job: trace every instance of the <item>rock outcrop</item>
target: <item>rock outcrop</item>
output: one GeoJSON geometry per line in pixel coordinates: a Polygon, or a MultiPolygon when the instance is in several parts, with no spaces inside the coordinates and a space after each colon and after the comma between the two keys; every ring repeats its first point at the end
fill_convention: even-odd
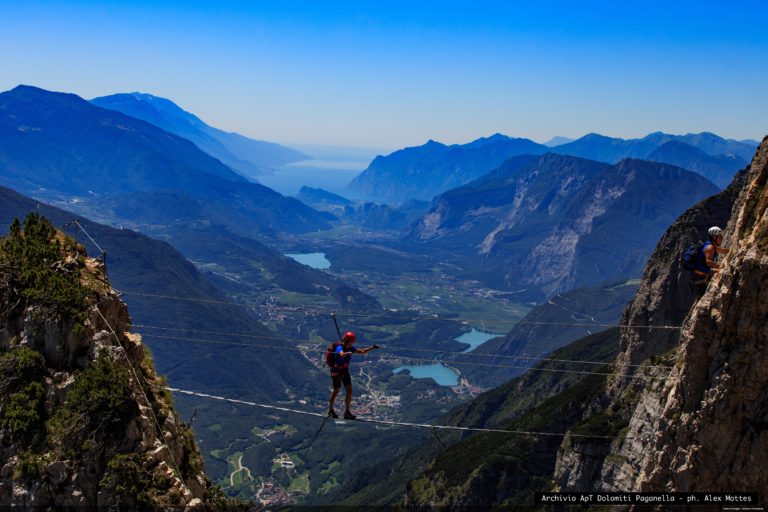
{"type": "Polygon", "coordinates": [[[762,500],[768,498],[768,398],[765,391],[768,386],[768,199],[768,139],[765,139],[751,165],[746,185],[738,199],[732,220],[726,232],[726,240],[731,249],[722,271],[715,275],[705,295],[692,310],[681,333],[679,353],[672,375],[662,392],[664,404],[650,457],[642,469],[636,487],[641,490],[660,489],[672,491],[721,490],[759,491],[762,500]]]}
{"type": "Polygon", "coordinates": [[[130,332],[131,320],[126,306],[106,280],[102,262],[85,257],[84,249],[54,230],[45,219],[30,214],[23,228],[15,223],[8,238],[0,239],[0,507],[18,507],[28,509],[119,507],[150,509],[168,507],[204,509],[210,505],[214,492],[203,471],[202,458],[190,430],[178,418],[163,378],[157,375],[139,336],[130,332]]]}
{"type": "Polygon", "coordinates": [[[626,424],[614,441],[564,442],[559,451],[555,480],[561,490],[654,491],[758,491],[764,501],[768,495],[768,434],[765,429],[768,406],[764,391],[768,382],[767,330],[768,296],[764,290],[768,280],[768,194],[764,188],[768,177],[768,139],[764,140],[746,173],[737,176],[729,189],[690,208],[664,235],[650,261],[634,302],[625,309],[617,374],[605,392],[611,404],[602,411],[616,411],[626,424]],[[725,245],[731,247],[721,272],[714,276],[704,297],[695,303],[690,291],[687,273],[679,268],[680,253],[712,224],[725,225],[728,218],[725,245]],[[631,377],[644,364],[644,370],[661,378],[649,385],[631,377]],[[682,329],[646,328],[683,325],[682,329]]]}

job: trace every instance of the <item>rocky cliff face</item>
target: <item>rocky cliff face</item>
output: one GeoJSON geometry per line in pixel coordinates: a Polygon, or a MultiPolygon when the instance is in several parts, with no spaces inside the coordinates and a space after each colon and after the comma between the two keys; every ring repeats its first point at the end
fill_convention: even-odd
{"type": "Polygon", "coordinates": [[[768,296],[764,290],[768,274],[768,215],[768,194],[764,188],[768,177],[768,138],[760,147],[746,174],[738,176],[727,190],[689,209],[665,234],[651,258],[635,300],[624,312],[620,354],[617,360],[618,375],[605,391],[611,402],[600,414],[621,417],[624,427],[614,442],[576,442],[566,439],[559,451],[555,480],[561,490],[628,490],[711,491],[737,490],[765,492],[768,487],[768,436],[765,429],[768,405],[764,390],[768,382],[768,360],[766,356],[768,296]],[[678,260],[684,248],[714,224],[725,225],[728,218],[725,244],[732,250],[723,263],[723,271],[714,277],[705,296],[693,305],[687,273],[680,270],[678,260]],[[664,379],[646,387],[627,379],[644,360],[657,367],[651,371],[664,379]],[[644,329],[635,326],[682,325],[682,329],[644,329]]]}
{"type": "Polygon", "coordinates": [[[538,300],[566,290],[639,276],[658,237],[689,205],[718,191],[714,185],[700,176],[666,164],[628,159],[613,165],[567,156],[548,154],[537,158],[530,156],[512,158],[496,170],[469,184],[445,193],[434,200],[431,211],[404,234],[403,239],[418,246],[450,251],[469,275],[493,286],[514,290],[522,297],[538,300]]]}
{"type": "Polygon", "coordinates": [[[713,278],[705,295],[692,310],[681,333],[679,355],[670,379],[662,392],[664,399],[656,436],[647,462],[642,468],[637,483],[639,490],[661,488],[672,491],[741,489],[760,492],[763,500],[768,497],[768,400],[765,390],[768,385],[768,193],[768,138],[760,147],[747,176],[747,185],[738,198],[732,221],[728,226],[725,240],[731,249],[722,271],[713,278]]]}
{"type": "Polygon", "coordinates": [[[130,332],[131,320],[126,306],[107,283],[101,262],[85,257],[83,248],[55,231],[45,219],[29,215],[23,228],[15,223],[9,236],[0,240],[0,507],[15,506],[26,508],[122,507],[151,509],[163,507],[205,508],[212,503],[212,490],[203,472],[202,458],[190,430],[178,418],[162,377],[158,376],[139,336],[130,332]]]}

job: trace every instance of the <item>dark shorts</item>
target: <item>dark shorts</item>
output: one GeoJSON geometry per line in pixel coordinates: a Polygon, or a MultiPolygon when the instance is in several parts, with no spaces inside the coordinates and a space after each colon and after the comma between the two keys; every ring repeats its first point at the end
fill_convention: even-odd
{"type": "Polygon", "coordinates": [[[352,386],[351,379],[348,368],[345,369],[331,372],[333,383],[333,388],[336,389],[340,388],[342,384],[346,387],[352,386]]]}

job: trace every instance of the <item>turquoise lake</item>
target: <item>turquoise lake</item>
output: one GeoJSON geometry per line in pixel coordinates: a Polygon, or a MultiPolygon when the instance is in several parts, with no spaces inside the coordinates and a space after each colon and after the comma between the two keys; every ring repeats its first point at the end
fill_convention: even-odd
{"type": "Polygon", "coordinates": [[[289,257],[300,263],[311,267],[315,269],[329,269],[332,263],[326,258],[326,254],[321,252],[317,252],[315,253],[293,254],[285,254],[285,256],[289,257]]]}
{"type": "Polygon", "coordinates": [[[454,340],[471,345],[467,349],[463,350],[464,353],[472,351],[487,341],[496,337],[504,336],[504,334],[480,331],[472,328],[470,332],[464,334],[456,338],[454,340]]]}
{"type": "MultiPolygon", "coordinates": [[[[439,363],[425,365],[404,365],[392,370],[396,374],[408,369],[412,378],[432,378],[438,385],[449,386],[453,386],[457,385],[459,376],[458,372],[439,363]]],[[[480,331],[473,328],[471,331],[455,338],[459,342],[471,345],[462,353],[470,352],[487,341],[504,334],[480,331]]]]}
{"type": "Polygon", "coordinates": [[[428,365],[404,365],[392,371],[396,374],[408,369],[412,378],[432,378],[437,384],[445,386],[454,386],[458,384],[458,373],[451,369],[441,364],[432,364],[428,365]]]}

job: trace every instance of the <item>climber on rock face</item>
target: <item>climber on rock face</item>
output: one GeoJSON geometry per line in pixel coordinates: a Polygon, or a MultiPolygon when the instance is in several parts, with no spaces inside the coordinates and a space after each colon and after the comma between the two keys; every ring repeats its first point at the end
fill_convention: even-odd
{"type": "Polygon", "coordinates": [[[696,267],[692,271],[692,280],[694,296],[698,299],[703,295],[712,276],[716,272],[720,271],[720,266],[717,262],[717,254],[727,254],[729,250],[721,246],[723,238],[723,230],[715,225],[708,229],[708,240],[704,243],[698,256],[696,267]]]}

